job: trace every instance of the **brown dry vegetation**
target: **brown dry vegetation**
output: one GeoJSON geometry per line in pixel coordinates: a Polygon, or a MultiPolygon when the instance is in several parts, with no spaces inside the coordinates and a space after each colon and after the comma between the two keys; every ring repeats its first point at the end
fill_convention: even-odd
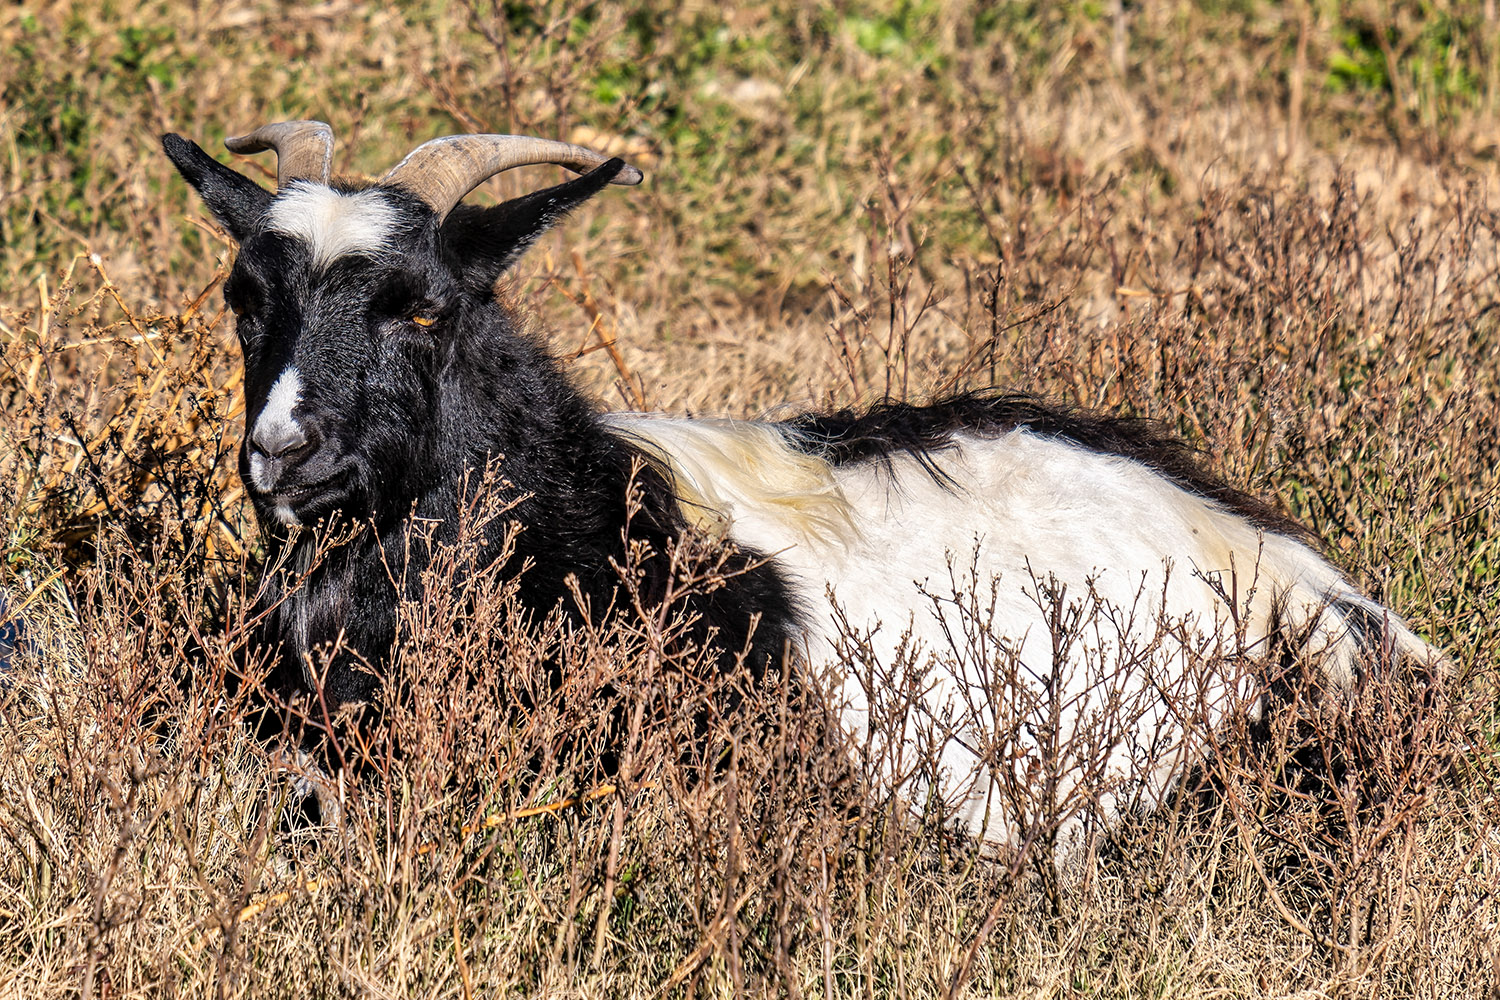
{"type": "MultiPolygon", "coordinates": [[[[0,9],[0,510],[6,512],[0,590],[31,636],[0,702],[0,995],[743,996],[1500,996],[1500,814],[1495,749],[1500,420],[1495,124],[1500,92],[1500,24],[1492,2],[1290,3],[763,5],[440,4],[39,2],[0,9]],[[706,743],[691,737],[695,714],[727,692],[692,688],[662,655],[674,622],[656,616],[599,636],[521,625],[505,578],[460,546],[440,559],[433,603],[406,609],[399,690],[361,747],[340,830],[283,831],[289,779],[282,750],[250,738],[245,718],[259,663],[244,636],[259,549],[233,470],[241,407],[235,342],[215,287],[231,253],[157,150],[158,133],[177,130],[216,150],[224,135],[289,116],[331,121],[350,171],[378,172],[423,138],[459,130],[534,132],[625,149],[648,173],[642,189],[603,195],[530,256],[509,291],[602,402],[745,416],[996,384],[1167,422],[1233,483],[1274,499],[1309,525],[1343,567],[1453,657],[1452,681],[1368,680],[1347,704],[1285,709],[1263,727],[1234,719],[1171,808],[1114,825],[1056,867],[1045,844],[1072,804],[1018,790],[1039,846],[997,860],[946,832],[941,807],[849,760],[816,695],[768,683],[706,743]],[[505,711],[560,658],[569,683],[525,721],[505,711]],[[612,792],[591,769],[607,739],[624,749],[612,792]],[[604,690],[620,702],[626,735],[602,733],[604,690]]],[[[484,198],[551,182],[538,168],[489,182],[484,198]]]]}

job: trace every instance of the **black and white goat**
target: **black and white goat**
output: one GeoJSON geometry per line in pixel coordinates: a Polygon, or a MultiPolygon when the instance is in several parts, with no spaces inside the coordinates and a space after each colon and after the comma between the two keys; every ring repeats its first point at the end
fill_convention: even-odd
{"type": "MultiPolygon", "coordinates": [[[[844,676],[842,714],[850,734],[888,742],[911,734],[866,734],[870,675],[848,667],[851,633],[867,658],[924,664],[917,727],[943,732],[940,782],[976,834],[1003,841],[1015,831],[1002,810],[989,807],[1001,777],[976,764],[991,762],[998,703],[1009,698],[959,648],[976,626],[958,594],[980,592],[983,630],[1022,672],[1062,686],[1050,726],[1075,727],[1130,696],[1147,705],[1134,716],[1143,727],[1195,703],[1208,719],[1245,691],[1243,678],[1192,672],[1226,646],[1261,649],[1292,636],[1341,687],[1371,647],[1434,662],[1437,654],[1310,547],[1300,529],[1202,472],[1184,449],[1134,422],[1064,413],[1020,396],[971,394],[920,407],[887,402],[860,414],[810,415],[783,421],[712,420],[598,411],[494,298],[494,282],[554,221],[610,183],[637,184],[639,171],[576,146],[525,137],[466,135],[428,141],[373,184],[331,183],[332,131],[320,122],[284,122],[227,142],[232,151],[278,153],[278,190],[270,193],[175,134],[164,137],[166,154],[241,246],[224,294],[236,315],[246,370],[247,428],[239,469],[273,551],[287,544],[287,529],[335,515],[375,523],[377,531],[332,553],[275,619],[284,665],[299,677],[313,650],[336,639],[380,664],[394,642],[396,595],[389,568],[406,558],[400,526],[408,517],[452,521],[465,477],[498,456],[516,503],[522,598],[537,611],[574,607],[570,577],[596,609],[610,606],[627,535],[659,551],[707,519],[735,545],[740,573],[697,601],[700,634],[731,654],[748,647],[752,668],[783,657],[844,676]],[[534,163],[560,163],[581,177],[486,209],[459,204],[476,185],[504,169],[534,163]],[[1059,648],[1052,597],[1085,596],[1094,608],[1085,638],[1059,648]],[[627,518],[627,489],[643,489],[640,509],[627,518]]],[[[338,659],[321,683],[332,703],[369,698],[373,677],[338,659]]],[[[1182,764],[1177,755],[1151,777],[1167,781],[1182,764]]],[[[1127,733],[1116,750],[1121,770],[1132,747],[1127,733]]],[[[1025,752],[1008,753],[1018,770],[1031,765],[1025,752]]]]}

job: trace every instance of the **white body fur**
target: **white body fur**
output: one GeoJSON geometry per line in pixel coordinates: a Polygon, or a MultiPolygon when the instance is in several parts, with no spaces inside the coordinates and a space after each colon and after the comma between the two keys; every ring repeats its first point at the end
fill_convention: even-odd
{"type": "Polygon", "coordinates": [[[1030,785],[1050,766],[1060,776],[1056,796],[1089,795],[1066,807],[1074,833],[1084,816],[1157,802],[1194,752],[1195,741],[1255,686],[1237,667],[1264,641],[1278,601],[1289,624],[1306,626],[1309,649],[1335,686],[1348,684],[1360,653],[1354,625],[1339,613],[1340,602],[1386,617],[1389,643],[1418,659],[1436,655],[1385,610],[1359,595],[1337,569],[1300,541],[1263,531],[1140,463],[1019,428],[991,437],[959,433],[952,447],[929,456],[950,481],[940,484],[911,456],[834,467],[791,446],[780,427],[762,423],[612,414],[607,424],[658,454],[671,470],[690,520],[720,520],[732,540],[771,557],[799,599],[803,613],[802,654],[813,668],[828,667],[841,693],[843,723],[891,777],[910,770],[914,744],[935,747],[940,756],[939,789],[973,833],[992,842],[1014,842],[1027,824],[1005,784],[1030,785]],[[889,710],[909,691],[919,692],[915,711],[892,722],[889,710]],[[998,776],[986,763],[1011,760],[1012,774],[998,776]],[[1055,648],[1063,631],[1083,638],[1055,648]],[[1066,629],[1048,622],[1072,614],[1066,629]]]}

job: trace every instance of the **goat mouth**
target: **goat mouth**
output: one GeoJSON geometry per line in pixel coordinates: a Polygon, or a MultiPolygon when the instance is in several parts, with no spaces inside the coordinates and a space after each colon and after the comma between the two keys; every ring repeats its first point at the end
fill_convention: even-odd
{"type": "Polygon", "coordinates": [[[263,494],[263,503],[271,508],[275,519],[287,526],[302,525],[339,507],[346,492],[347,475],[336,475],[320,481],[283,486],[263,494]]]}

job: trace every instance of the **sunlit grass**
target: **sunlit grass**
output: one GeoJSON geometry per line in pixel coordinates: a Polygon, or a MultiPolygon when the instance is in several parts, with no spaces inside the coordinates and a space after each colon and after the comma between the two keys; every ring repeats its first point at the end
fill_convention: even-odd
{"type": "MultiPolygon", "coordinates": [[[[275,3],[32,3],[0,10],[0,586],[35,641],[0,694],[0,990],[17,995],[420,995],[1159,996],[1489,996],[1495,982],[1500,805],[1493,794],[1500,510],[1494,121],[1500,26],[1477,4],[986,4],[729,5],[275,3]],[[427,137],[464,130],[540,133],[624,152],[648,174],[641,189],[605,192],[540,245],[502,289],[601,404],[745,416],[997,385],[1166,422],[1232,483],[1271,498],[1311,527],[1336,562],[1453,657],[1455,683],[1435,695],[1396,679],[1365,689],[1347,713],[1293,718],[1251,750],[1233,739],[1168,814],[1122,823],[1057,870],[1049,857],[987,858],[850,770],[812,692],[770,687],[718,735],[741,750],[705,772],[677,753],[694,721],[643,632],[570,639],[519,623],[503,582],[458,566],[449,603],[413,610],[402,667],[417,694],[385,707],[406,755],[372,760],[350,789],[343,833],[281,832],[289,759],[251,736],[245,683],[261,668],[243,630],[261,552],[233,469],[241,418],[239,359],[217,286],[232,252],[158,150],[159,134],[177,130],[221,156],[223,136],[292,116],[331,122],[341,171],[378,174],[427,137]],[[636,769],[598,797],[608,701],[650,709],[636,769]],[[577,683],[524,726],[501,708],[561,656],[577,683]],[[547,758],[559,732],[599,751],[547,758]],[[1306,759],[1337,757],[1338,783],[1306,759]]],[[[476,198],[505,197],[554,180],[538,167],[490,181],[476,198]]],[[[266,158],[233,160],[266,181],[266,158]]]]}

